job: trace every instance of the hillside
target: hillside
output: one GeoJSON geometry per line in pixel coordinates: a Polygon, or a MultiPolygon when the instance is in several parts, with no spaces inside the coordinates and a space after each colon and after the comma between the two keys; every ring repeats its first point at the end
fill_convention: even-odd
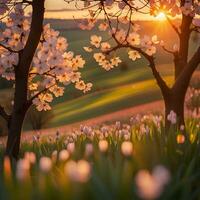
{"type": "MultiPolygon", "coordinates": [[[[44,22],[52,24],[52,27],[60,31],[61,35],[66,37],[69,43],[69,50],[75,51],[75,54],[81,54],[86,61],[85,67],[82,71],[83,77],[84,80],[92,82],[94,86],[91,92],[83,96],[83,94],[77,91],[71,86],[67,88],[64,96],[55,100],[53,106],[54,118],[48,123],[47,127],[53,127],[77,122],[95,117],[122,109],[127,108],[161,99],[161,96],[158,87],[157,87],[150,70],[147,65],[147,62],[142,59],[136,62],[129,61],[126,50],[120,51],[119,54],[123,61],[123,63],[117,68],[109,72],[106,72],[97,65],[91,55],[85,52],[82,47],[89,44],[90,35],[95,34],[100,34],[106,38],[106,33],[100,33],[95,29],[91,31],[82,31],[77,29],[77,25],[74,20],[59,20],[49,19],[44,22]]],[[[146,33],[147,29],[149,35],[157,34],[159,39],[167,41],[168,47],[172,48],[175,41],[175,39],[171,40],[171,38],[176,38],[170,26],[165,22],[144,22],[138,22],[142,27],[141,31],[142,35],[146,33]]],[[[166,54],[159,48],[156,58],[157,67],[170,85],[173,81],[172,74],[173,74],[172,65],[173,58],[168,54],[166,54]]],[[[197,43],[191,40],[192,44],[191,52],[195,50],[197,43]]],[[[30,126],[25,123],[26,128],[30,126]]]]}

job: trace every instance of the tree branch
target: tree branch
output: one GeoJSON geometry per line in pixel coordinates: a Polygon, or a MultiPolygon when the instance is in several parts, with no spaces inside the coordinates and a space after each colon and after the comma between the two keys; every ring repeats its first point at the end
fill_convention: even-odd
{"type": "Polygon", "coordinates": [[[15,53],[19,53],[19,51],[16,51],[12,49],[11,48],[4,45],[5,44],[0,43],[0,46],[9,51],[10,52],[15,53]]]}
{"type": "Polygon", "coordinates": [[[32,60],[33,57],[37,48],[38,44],[40,40],[41,34],[43,30],[43,22],[45,9],[44,6],[44,1],[46,0],[33,0],[33,2],[31,3],[33,11],[32,14],[32,20],[31,24],[30,31],[26,44],[21,54],[20,55],[20,67],[22,67],[21,72],[24,74],[28,75],[29,70],[32,60]]]}
{"type": "Polygon", "coordinates": [[[153,75],[157,82],[157,83],[161,90],[164,97],[166,97],[168,94],[170,89],[169,88],[166,83],[161,76],[157,70],[155,65],[154,58],[153,56],[150,56],[146,53],[140,48],[132,46],[128,44],[121,44],[119,45],[118,43],[118,45],[107,51],[106,54],[110,54],[113,51],[115,51],[121,48],[129,48],[133,50],[137,51],[146,58],[146,59],[149,63],[149,67],[151,68],[153,75]]]}
{"type": "Polygon", "coordinates": [[[169,23],[174,30],[177,34],[180,38],[180,33],[177,27],[176,27],[168,16],[166,16],[166,18],[169,23]]]}
{"type": "Polygon", "coordinates": [[[49,88],[44,88],[44,89],[40,91],[29,99],[27,102],[27,106],[30,107],[32,104],[33,100],[39,96],[41,94],[48,91],[51,87],[55,86],[57,84],[54,84],[48,87],[49,88]]]}
{"type": "Polygon", "coordinates": [[[172,51],[168,49],[164,46],[162,46],[162,49],[166,52],[173,55],[175,57],[177,52],[172,51]]]}
{"type": "Polygon", "coordinates": [[[0,105],[0,116],[2,116],[6,121],[7,123],[9,121],[10,117],[11,116],[7,114],[4,108],[0,105]]]}
{"type": "Polygon", "coordinates": [[[163,78],[162,78],[160,74],[157,70],[155,64],[154,59],[152,56],[149,61],[150,64],[149,65],[150,69],[151,67],[152,73],[153,75],[157,82],[157,83],[161,90],[164,98],[166,99],[168,96],[170,89],[167,85],[163,78]]]}

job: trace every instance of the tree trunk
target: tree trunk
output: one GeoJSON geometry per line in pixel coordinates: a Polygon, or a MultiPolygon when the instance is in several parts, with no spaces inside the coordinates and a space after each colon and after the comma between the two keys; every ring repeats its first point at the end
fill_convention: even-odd
{"type": "Polygon", "coordinates": [[[181,125],[185,125],[184,110],[184,106],[186,90],[183,94],[182,91],[177,91],[175,92],[172,88],[170,94],[171,95],[167,98],[168,99],[164,98],[165,106],[165,126],[166,130],[169,130],[171,123],[167,118],[170,112],[173,111],[176,113],[177,117],[177,124],[176,124],[179,128],[181,125]]]}
{"type": "Polygon", "coordinates": [[[8,137],[6,149],[6,155],[17,160],[18,159],[19,151],[20,147],[21,133],[22,128],[24,119],[25,117],[25,113],[23,112],[17,113],[19,112],[15,111],[12,116],[11,122],[10,122],[9,126],[8,137]]]}
{"type": "Polygon", "coordinates": [[[6,149],[6,154],[12,158],[17,159],[19,154],[20,144],[21,132],[25,116],[28,109],[31,104],[28,104],[28,84],[29,72],[30,68],[35,52],[40,41],[40,38],[43,30],[44,8],[44,4],[45,0],[33,0],[33,2],[31,3],[33,11],[32,12],[32,19],[30,31],[27,41],[26,45],[25,45],[24,49],[19,52],[19,64],[15,68],[15,87],[14,104],[13,109],[8,125],[8,137],[6,149]]]}
{"type": "Polygon", "coordinates": [[[27,104],[27,85],[28,79],[27,77],[23,77],[20,70],[16,70],[16,82],[15,86],[14,103],[12,114],[11,113],[11,118],[8,125],[8,137],[6,149],[6,154],[10,157],[17,159],[19,153],[20,143],[21,132],[25,116],[28,109],[27,104]]]}

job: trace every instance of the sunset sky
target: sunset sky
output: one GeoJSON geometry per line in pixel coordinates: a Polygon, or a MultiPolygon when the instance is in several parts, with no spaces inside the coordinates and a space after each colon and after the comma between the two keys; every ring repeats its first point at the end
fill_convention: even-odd
{"type": "MultiPolygon", "coordinates": [[[[70,4],[67,3],[62,0],[47,0],[46,3],[46,13],[45,17],[50,18],[59,18],[64,19],[69,18],[73,18],[73,16],[77,16],[77,9],[76,11],[72,9],[74,8],[72,3],[70,4]]],[[[83,16],[87,13],[86,12],[78,11],[78,16],[79,18],[83,16]]]]}
{"type": "MultiPolygon", "coordinates": [[[[52,18],[67,19],[71,19],[74,15],[77,18],[81,18],[87,15],[86,11],[81,11],[73,10],[74,7],[73,4],[68,4],[62,0],[47,0],[46,3],[46,10],[45,17],[48,18],[52,18]]],[[[135,18],[142,20],[151,20],[154,18],[147,15],[139,15],[135,18]]]]}

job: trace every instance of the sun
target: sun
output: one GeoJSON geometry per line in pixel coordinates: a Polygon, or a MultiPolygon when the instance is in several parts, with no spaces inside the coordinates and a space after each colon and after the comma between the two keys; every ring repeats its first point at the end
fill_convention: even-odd
{"type": "Polygon", "coordinates": [[[155,16],[156,20],[162,21],[166,20],[166,16],[164,12],[159,12],[157,16],[156,17],[155,16]]]}

